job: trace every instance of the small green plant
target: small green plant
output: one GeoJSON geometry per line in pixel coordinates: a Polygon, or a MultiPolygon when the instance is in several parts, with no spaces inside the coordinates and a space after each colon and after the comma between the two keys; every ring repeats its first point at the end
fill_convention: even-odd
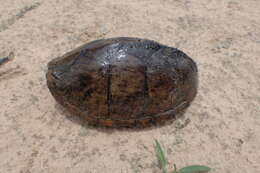
{"type": "Polygon", "coordinates": [[[210,171],[210,168],[206,166],[198,165],[193,165],[181,168],[182,169],[177,170],[177,168],[175,164],[174,165],[174,170],[172,171],[168,171],[166,168],[167,164],[167,160],[160,144],[156,139],[155,142],[155,150],[157,159],[161,168],[162,170],[163,168],[163,173],[205,173],[210,171]]]}

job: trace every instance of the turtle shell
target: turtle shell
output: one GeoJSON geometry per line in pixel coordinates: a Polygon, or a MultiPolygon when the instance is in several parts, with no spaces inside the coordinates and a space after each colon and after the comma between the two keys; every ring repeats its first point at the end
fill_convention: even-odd
{"type": "Polygon", "coordinates": [[[122,37],[118,38],[103,39],[90,42],[64,55],[53,60],[48,63],[47,82],[48,87],[54,98],[70,112],[83,118],[89,123],[95,125],[117,127],[129,127],[138,126],[145,127],[155,123],[164,122],[175,117],[176,114],[184,109],[188,106],[195,96],[197,91],[197,67],[195,62],[183,52],[178,49],[166,46],[151,40],[135,38],[122,37]]]}

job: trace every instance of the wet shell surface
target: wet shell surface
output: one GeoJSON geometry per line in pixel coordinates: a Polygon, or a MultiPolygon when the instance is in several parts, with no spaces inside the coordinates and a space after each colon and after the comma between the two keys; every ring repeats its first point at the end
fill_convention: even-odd
{"type": "Polygon", "coordinates": [[[92,125],[115,127],[144,127],[163,122],[173,119],[177,113],[187,108],[196,95],[197,91],[198,72],[196,64],[193,60],[184,53],[178,49],[166,46],[151,40],[135,38],[121,37],[93,41],[82,46],[64,55],[53,60],[48,63],[47,82],[48,87],[54,98],[72,114],[80,116],[92,125]]]}

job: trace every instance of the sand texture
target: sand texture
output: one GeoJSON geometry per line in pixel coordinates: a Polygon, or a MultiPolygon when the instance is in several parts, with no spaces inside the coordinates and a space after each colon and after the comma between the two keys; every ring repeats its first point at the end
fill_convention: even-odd
{"type": "Polygon", "coordinates": [[[0,162],[0,173],[138,173],[160,173],[154,153],[154,139],[158,139],[161,143],[167,154],[170,163],[176,163],[178,167],[194,164],[204,164],[213,168],[211,173],[260,173],[260,0],[199,0],[64,0],[0,0],[0,57],[4,57],[13,51],[15,55],[13,60],[0,67],[0,162]],[[69,114],[60,106],[56,102],[47,88],[45,75],[49,61],[91,40],[118,36],[140,37],[155,40],[161,43],[178,48],[186,53],[196,61],[199,69],[199,88],[197,97],[185,113],[175,121],[164,126],[151,128],[143,130],[111,130],[90,127],[86,125],[75,116],[69,114]]]}

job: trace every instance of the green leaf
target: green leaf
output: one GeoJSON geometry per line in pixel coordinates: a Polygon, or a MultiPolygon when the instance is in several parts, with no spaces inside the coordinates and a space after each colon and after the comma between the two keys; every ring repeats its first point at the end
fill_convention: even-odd
{"type": "Polygon", "coordinates": [[[174,171],[177,172],[177,168],[175,163],[174,166],[174,171]]]}
{"type": "Polygon", "coordinates": [[[178,173],[177,170],[176,164],[174,164],[174,170],[170,173],[178,173]]]}
{"type": "Polygon", "coordinates": [[[166,166],[167,163],[166,158],[162,149],[158,141],[156,139],[155,141],[156,146],[155,144],[155,146],[156,156],[161,167],[162,168],[165,170],[166,166]]]}
{"type": "Polygon", "coordinates": [[[206,166],[198,165],[191,165],[193,166],[188,166],[180,169],[178,172],[181,173],[206,173],[206,172],[210,171],[210,168],[206,166]]]}
{"type": "Polygon", "coordinates": [[[174,170],[170,173],[177,173],[179,173],[174,170]]]}

